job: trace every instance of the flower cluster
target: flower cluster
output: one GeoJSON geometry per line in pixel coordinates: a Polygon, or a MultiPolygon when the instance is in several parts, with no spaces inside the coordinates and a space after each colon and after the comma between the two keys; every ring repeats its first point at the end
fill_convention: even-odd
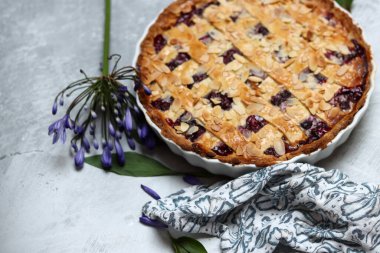
{"type": "Polygon", "coordinates": [[[70,84],[57,95],[53,103],[52,112],[53,115],[57,114],[58,106],[64,106],[64,96],[69,97],[75,93],[79,94],[72,101],[68,107],[64,116],[49,126],[49,130],[48,134],[53,136],[53,144],[60,140],[64,143],[66,139],[66,129],[71,130],[74,135],[71,141],[71,146],[75,153],[74,161],[77,168],[81,168],[84,163],[84,157],[85,153],[90,151],[91,146],[97,150],[101,147],[102,151],[101,162],[103,167],[107,169],[112,166],[112,157],[111,152],[115,150],[117,161],[122,166],[125,162],[125,157],[121,142],[124,135],[130,148],[135,150],[135,141],[139,142],[151,149],[155,147],[155,136],[147,124],[144,116],[138,107],[134,96],[128,87],[120,82],[130,80],[134,82],[134,90],[143,89],[147,96],[151,94],[149,88],[142,83],[135,68],[129,66],[116,69],[120,59],[120,55],[112,55],[109,59],[117,58],[112,71],[108,76],[94,77],[89,77],[81,70],[84,78],[70,84]]]}

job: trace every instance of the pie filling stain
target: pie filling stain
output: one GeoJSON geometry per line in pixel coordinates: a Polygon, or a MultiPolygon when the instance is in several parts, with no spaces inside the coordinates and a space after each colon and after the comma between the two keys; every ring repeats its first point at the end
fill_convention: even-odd
{"type": "Polygon", "coordinates": [[[226,65],[231,62],[235,59],[234,56],[234,54],[244,55],[236,48],[232,48],[228,50],[223,54],[221,55],[223,58],[223,63],[226,65]]]}
{"type": "Polygon", "coordinates": [[[173,128],[175,128],[181,125],[181,123],[186,123],[188,126],[186,130],[182,134],[186,137],[184,138],[188,139],[192,142],[196,141],[199,138],[206,132],[206,129],[202,126],[196,122],[197,121],[193,118],[192,114],[186,111],[175,121],[172,120],[168,118],[167,117],[166,122],[173,128]]]}
{"type": "Polygon", "coordinates": [[[185,62],[189,61],[191,58],[187,53],[181,52],[173,59],[173,60],[166,64],[169,68],[172,71],[179,66],[185,62]]]}
{"type": "Polygon", "coordinates": [[[266,155],[270,155],[275,157],[278,158],[281,156],[279,155],[278,155],[274,148],[275,147],[270,147],[264,151],[265,156],[266,155]]]}
{"type": "Polygon", "coordinates": [[[308,81],[308,76],[312,75],[316,80],[318,84],[322,84],[321,85],[327,82],[327,77],[320,73],[316,74],[311,70],[309,69],[311,68],[305,68],[299,75],[299,80],[304,83],[308,81]]]}
{"type": "Polygon", "coordinates": [[[151,103],[153,107],[154,107],[162,111],[166,111],[169,110],[170,107],[174,100],[175,99],[171,96],[169,96],[165,98],[164,99],[160,98],[156,100],[151,103]]]}
{"type": "Polygon", "coordinates": [[[321,138],[324,135],[330,130],[329,126],[323,121],[313,116],[310,116],[309,118],[304,121],[300,124],[303,129],[306,130],[306,134],[308,135],[308,139],[305,144],[310,143],[321,138]]]}
{"type": "Polygon", "coordinates": [[[198,73],[192,76],[194,83],[198,83],[208,78],[208,74],[206,73],[198,73]]]}
{"type": "Polygon", "coordinates": [[[345,64],[349,64],[351,61],[357,57],[360,57],[365,56],[365,50],[361,44],[357,41],[357,40],[353,39],[351,41],[354,45],[350,50],[351,53],[346,55],[337,51],[329,50],[325,53],[325,57],[330,60],[336,62],[341,65],[345,64]]]}
{"type": "Polygon", "coordinates": [[[343,87],[335,93],[334,97],[330,100],[330,104],[334,106],[339,106],[340,109],[344,111],[349,110],[351,109],[352,105],[358,102],[362,96],[364,87],[360,86],[356,86],[358,87],[349,88],[343,87]]]}
{"type": "Polygon", "coordinates": [[[274,96],[271,97],[271,103],[276,106],[281,106],[286,100],[292,96],[292,95],[288,90],[284,89],[274,96]]]}
{"type": "Polygon", "coordinates": [[[256,34],[260,34],[264,37],[268,35],[269,34],[269,30],[261,23],[259,23],[254,27],[253,32],[256,34]]]}
{"type": "Polygon", "coordinates": [[[219,144],[212,148],[212,151],[216,153],[218,155],[223,156],[227,156],[233,153],[234,151],[227,145],[223,142],[220,142],[219,144]]]}
{"type": "Polygon", "coordinates": [[[155,36],[154,41],[154,46],[156,54],[158,53],[166,46],[167,42],[167,41],[162,34],[158,34],[160,35],[155,36]]]}
{"type": "Polygon", "coordinates": [[[229,97],[225,94],[223,94],[220,92],[211,91],[206,97],[211,103],[212,107],[214,107],[218,105],[224,110],[229,110],[233,107],[232,106],[233,99],[229,97]]]}
{"type": "Polygon", "coordinates": [[[214,40],[208,32],[206,35],[205,35],[198,39],[203,43],[203,44],[208,45],[214,40]]]}
{"type": "Polygon", "coordinates": [[[252,132],[256,133],[262,128],[269,123],[263,118],[257,115],[250,115],[246,120],[246,124],[244,127],[240,126],[239,130],[244,134],[244,130],[252,131],[252,132]]]}
{"type": "Polygon", "coordinates": [[[213,2],[208,3],[201,7],[197,8],[193,7],[191,11],[186,13],[182,12],[181,13],[176,22],[176,25],[183,23],[189,27],[194,25],[195,24],[193,20],[192,20],[194,15],[200,16],[200,18],[203,14],[204,10],[208,7],[212,5],[216,5],[218,6],[221,4],[217,1],[213,1],[213,2]]]}
{"type": "Polygon", "coordinates": [[[192,89],[194,85],[195,84],[200,82],[208,78],[208,74],[206,73],[198,73],[192,76],[193,80],[193,83],[187,85],[188,90],[189,89],[192,89]]]}

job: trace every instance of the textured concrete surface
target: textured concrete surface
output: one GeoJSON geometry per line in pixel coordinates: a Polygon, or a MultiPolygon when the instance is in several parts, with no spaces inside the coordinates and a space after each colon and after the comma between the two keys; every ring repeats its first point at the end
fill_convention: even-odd
{"type": "MultiPolygon", "coordinates": [[[[171,252],[167,234],[138,224],[141,206],[150,199],[138,188],[141,183],[148,185],[165,195],[185,186],[180,177],[132,178],[108,174],[87,165],[79,172],[74,169],[67,146],[51,146],[51,140],[47,135],[47,128],[54,118],[50,114],[53,96],[69,82],[81,77],[78,70],[82,68],[90,75],[97,75],[102,53],[103,0],[57,0],[53,1],[1,0],[0,8],[0,102],[0,252],[133,252],[171,252]]],[[[378,166],[380,162],[380,104],[379,89],[376,89],[369,110],[347,143],[336,151],[331,157],[318,164],[324,167],[341,169],[355,180],[380,183],[380,171],[378,166]]],[[[130,64],[138,40],[147,25],[170,0],[113,0],[113,8],[111,52],[123,54],[122,64],[130,64]]],[[[355,2],[353,14],[357,21],[362,24],[369,41],[373,46],[376,62],[380,61],[379,29],[380,0],[361,0],[355,2]]],[[[183,160],[163,148],[153,154],[174,169],[190,169],[183,160]]],[[[218,239],[200,238],[209,252],[219,252],[218,239]]]]}

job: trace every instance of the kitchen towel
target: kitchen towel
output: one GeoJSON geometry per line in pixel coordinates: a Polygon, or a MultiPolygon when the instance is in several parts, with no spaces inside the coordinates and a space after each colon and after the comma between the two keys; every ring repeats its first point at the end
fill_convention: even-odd
{"type": "Polygon", "coordinates": [[[220,237],[222,252],[234,252],[238,253],[255,252],[273,252],[278,244],[286,245],[297,250],[304,252],[332,253],[341,252],[349,253],[370,252],[380,253],[380,186],[366,183],[356,183],[351,180],[339,170],[326,170],[308,164],[294,163],[270,166],[229,181],[217,183],[211,186],[199,185],[183,189],[165,198],[149,202],[143,206],[143,214],[154,220],[159,220],[175,230],[190,233],[200,233],[220,237]]]}

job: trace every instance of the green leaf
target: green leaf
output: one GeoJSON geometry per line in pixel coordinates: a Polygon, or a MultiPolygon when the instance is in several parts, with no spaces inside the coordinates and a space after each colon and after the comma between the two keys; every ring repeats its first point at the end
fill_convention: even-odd
{"type": "MultiPolygon", "coordinates": [[[[112,168],[106,171],[118,174],[123,176],[144,177],[160,176],[175,175],[180,175],[184,174],[172,170],[168,168],[159,162],[153,159],[143,155],[133,152],[125,152],[125,157],[126,163],[122,166],[118,165],[116,161],[117,159],[115,154],[112,155],[112,159],[114,162],[112,168]]],[[[98,168],[103,169],[101,163],[101,155],[94,155],[96,156],[87,157],[85,160],[86,163],[98,168]]],[[[198,171],[200,172],[191,173],[192,175],[202,177],[208,177],[213,175],[209,173],[204,171],[198,171]]]]}
{"type": "Polygon", "coordinates": [[[338,3],[344,8],[349,11],[351,11],[351,8],[353,0],[336,0],[337,4],[338,3]]]}
{"type": "Polygon", "coordinates": [[[184,236],[177,239],[171,238],[173,247],[175,251],[175,253],[207,253],[207,252],[203,245],[198,241],[190,237],[188,237],[184,236]]]}

